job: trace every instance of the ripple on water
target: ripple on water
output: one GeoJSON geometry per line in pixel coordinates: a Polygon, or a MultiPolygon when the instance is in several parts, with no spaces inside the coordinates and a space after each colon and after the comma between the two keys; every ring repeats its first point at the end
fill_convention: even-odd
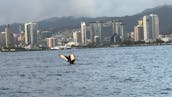
{"type": "Polygon", "coordinates": [[[8,53],[4,53],[0,55],[0,97],[172,97],[172,89],[171,84],[172,80],[171,69],[172,67],[170,63],[172,63],[172,51],[171,46],[152,46],[150,47],[135,47],[113,48],[91,49],[64,50],[60,51],[30,52],[8,53]],[[70,65],[66,62],[59,58],[57,55],[63,53],[67,54],[72,52],[76,54],[77,58],[75,65],[70,65]]]}

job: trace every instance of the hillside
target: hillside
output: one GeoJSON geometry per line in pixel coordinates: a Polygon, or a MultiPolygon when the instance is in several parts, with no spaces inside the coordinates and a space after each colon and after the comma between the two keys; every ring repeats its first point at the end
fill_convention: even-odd
{"type": "MultiPolygon", "coordinates": [[[[83,17],[79,18],[73,17],[56,17],[40,21],[38,21],[39,29],[40,30],[47,30],[55,32],[63,31],[67,29],[72,29],[79,28],[80,26],[80,22],[83,21],[89,22],[100,21],[104,21],[102,22],[109,21],[118,19],[119,20],[124,21],[125,25],[125,29],[128,33],[129,32],[133,31],[134,25],[138,24],[137,23],[137,20],[145,15],[152,14],[152,13],[157,14],[159,15],[160,23],[160,32],[163,33],[170,33],[168,32],[172,33],[172,18],[171,20],[172,14],[172,5],[162,5],[164,6],[159,6],[155,8],[147,9],[142,12],[139,13],[131,16],[117,17],[99,17],[95,18],[83,17]]],[[[15,24],[10,25],[12,26],[12,30],[16,33],[20,32],[19,31],[19,26],[20,24],[15,23],[15,24]]],[[[4,31],[4,25],[2,26],[0,26],[0,30],[1,32],[4,31]]]]}

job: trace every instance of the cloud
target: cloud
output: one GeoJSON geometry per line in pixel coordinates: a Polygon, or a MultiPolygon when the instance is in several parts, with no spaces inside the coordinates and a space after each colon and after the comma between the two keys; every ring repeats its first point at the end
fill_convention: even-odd
{"type": "Polygon", "coordinates": [[[135,14],[144,10],[147,8],[152,8],[159,5],[166,4],[172,4],[172,1],[170,0],[122,0],[1,0],[0,5],[0,13],[1,11],[0,18],[0,24],[12,23],[17,22],[21,22],[36,21],[41,20],[47,18],[53,17],[72,16],[80,17],[81,16],[88,16],[92,17],[105,16],[119,16],[130,15],[135,14]]]}

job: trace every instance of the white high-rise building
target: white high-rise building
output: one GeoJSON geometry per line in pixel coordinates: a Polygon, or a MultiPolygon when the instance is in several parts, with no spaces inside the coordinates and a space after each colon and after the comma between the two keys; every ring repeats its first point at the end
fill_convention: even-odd
{"type": "Polygon", "coordinates": [[[154,14],[149,14],[151,15],[147,15],[143,17],[143,21],[144,33],[144,41],[147,42],[155,42],[156,40],[157,38],[158,40],[159,34],[159,19],[158,15],[154,14]]]}
{"type": "Polygon", "coordinates": [[[28,23],[25,23],[25,44],[28,45],[35,45],[36,44],[38,40],[37,35],[37,24],[32,22],[28,23]]]}
{"type": "Polygon", "coordinates": [[[86,23],[85,22],[81,22],[81,39],[82,37],[81,41],[82,39],[82,44],[85,45],[87,40],[86,37],[86,23]]]}
{"type": "Polygon", "coordinates": [[[112,24],[113,33],[115,37],[114,37],[115,39],[114,38],[114,42],[120,41],[117,39],[116,38],[119,37],[121,42],[122,40],[123,42],[125,37],[124,34],[124,26],[123,22],[119,21],[113,21],[112,24]]]}
{"type": "Polygon", "coordinates": [[[76,46],[80,44],[81,42],[81,33],[82,32],[77,31],[73,32],[73,40],[76,46]]]}

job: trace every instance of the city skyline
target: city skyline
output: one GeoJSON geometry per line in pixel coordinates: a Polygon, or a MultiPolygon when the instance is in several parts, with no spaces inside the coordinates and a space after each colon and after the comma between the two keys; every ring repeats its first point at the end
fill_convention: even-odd
{"type": "Polygon", "coordinates": [[[119,16],[132,15],[147,9],[166,4],[172,4],[172,1],[168,0],[143,0],[139,1],[133,0],[129,0],[125,1],[125,4],[123,1],[111,0],[106,1],[100,0],[73,0],[69,1],[63,0],[64,1],[56,0],[43,1],[41,0],[28,0],[30,1],[18,0],[13,1],[9,0],[1,0],[0,7],[0,13],[1,11],[0,20],[0,24],[8,24],[12,23],[19,22],[38,21],[44,19],[53,17],[72,16],[80,17],[83,16],[93,17],[108,16],[119,16]],[[137,4],[137,5],[134,4],[138,3],[137,4]]]}
{"type": "Polygon", "coordinates": [[[2,32],[0,34],[0,40],[2,51],[7,51],[12,50],[13,52],[13,48],[33,49],[45,48],[48,49],[57,49],[54,47],[59,47],[58,49],[64,48],[81,47],[99,47],[104,46],[119,45],[123,46],[128,44],[131,45],[134,43],[144,44],[151,43],[151,44],[165,42],[172,42],[172,38],[171,35],[162,36],[164,35],[162,33],[160,36],[159,29],[159,16],[155,14],[151,14],[147,15],[144,15],[142,18],[138,19],[138,25],[132,27],[134,32],[126,32],[125,29],[125,24],[121,21],[116,20],[112,20],[104,22],[98,21],[86,23],[85,21],[81,21],[81,24],[80,29],[74,29],[69,33],[58,33],[54,34],[49,31],[40,31],[37,28],[38,25],[36,23],[32,22],[25,23],[24,28],[24,33],[22,30],[20,34],[16,34],[12,33],[12,31],[10,27],[10,25],[6,25],[5,32],[6,33],[2,32]],[[106,30],[104,29],[112,29],[110,30],[106,30]]]}

